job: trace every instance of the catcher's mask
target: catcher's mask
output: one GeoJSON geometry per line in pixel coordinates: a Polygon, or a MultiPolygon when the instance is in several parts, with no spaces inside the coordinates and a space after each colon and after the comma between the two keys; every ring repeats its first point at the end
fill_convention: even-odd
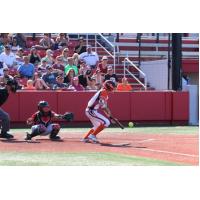
{"type": "Polygon", "coordinates": [[[50,107],[47,101],[40,101],[38,104],[38,110],[42,112],[43,113],[48,113],[50,111],[50,107]]]}
{"type": "Polygon", "coordinates": [[[6,85],[9,86],[10,86],[11,90],[11,91],[15,93],[17,91],[18,85],[17,81],[14,79],[8,79],[6,85]]]}
{"type": "Polygon", "coordinates": [[[113,91],[115,87],[115,83],[113,81],[109,80],[108,80],[104,82],[103,87],[105,89],[108,91],[113,91]]]}

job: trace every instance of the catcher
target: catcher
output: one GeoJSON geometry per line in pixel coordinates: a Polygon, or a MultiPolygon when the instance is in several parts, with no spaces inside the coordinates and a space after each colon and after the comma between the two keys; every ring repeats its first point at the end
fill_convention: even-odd
{"type": "Polygon", "coordinates": [[[56,112],[52,111],[47,101],[40,101],[38,104],[38,111],[31,116],[31,117],[27,119],[27,123],[28,125],[32,125],[31,130],[31,134],[27,133],[25,140],[30,140],[34,137],[39,135],[44,136],[49,135],[49,138],[52,140],[59,140],[61,139],[59,135],[58,137],[58,134],[60,130],[60,125],[57,123],[52,123],[52,120],[55,119],[63,119],[67,121],[72,121],[73,119],[73,113],[68,112],[63,115],[55,113],[56,112]]]}

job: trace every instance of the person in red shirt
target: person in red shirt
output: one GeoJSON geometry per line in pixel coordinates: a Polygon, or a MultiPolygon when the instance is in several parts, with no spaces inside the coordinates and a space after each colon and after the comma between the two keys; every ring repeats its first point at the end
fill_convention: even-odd
{"type": "Polygon", "coordinates": [[[103,56],[101,60],[101,64],[100,62],[97,68],[98,69],[99,69],[102,74],[107,74],[107,68],[108,64],[106,63],[108,63],[108,59],[107,56],[103,56]]]}
{"type": "Polygon", "coordinates": [[[90,142],[98,143],[98,141],[96,137],[97,134],[101,132],[104,128],[109,127],[111,121],[97,111],[99,110],[97,109],[102,109],[106,115],[107,117],[111,118],[112,116],[110,109],[109,109],[107,104],[108,98],[108,93],[113,91],[115,87],[115,85],[112,81],[108,80],[109,81],[105,81],[103,86],[102,89],[95,93],[94,95],[89,101],[85,112],[87,117],[89,118],[93,126],[93,128],[88,131],[84,136],[82,140],[84,142],[90,142]]]}
{"type": "Polygon", "coordinates": [[[58,114],[51,110],[51,109],[47,101],[40,101],[38,104],[38,111],[31,116],[31,117],[27,119],[27,123],[28,125],[32,125],[31,130],[31,134],[27,133],[25,140],[30,140],[34,137],[40,135],[44,136],[49,135],[49,138],[52,140],[60,140],[60,136],[58,136],[58,134],[60,130],[60,125],[57,123],[52,123],[52,120],[55,119],[61,119],[62,117],[62,115],[58,114]]]}
{"type": "Polygon", "coordinates": [[[126,77],[123,77],[122,79],[122,83],[118,83],[117,88],[116,90],[119,91],[132,91],[133,90],[132,86],[128,83],[128,81],[126,77]]]}

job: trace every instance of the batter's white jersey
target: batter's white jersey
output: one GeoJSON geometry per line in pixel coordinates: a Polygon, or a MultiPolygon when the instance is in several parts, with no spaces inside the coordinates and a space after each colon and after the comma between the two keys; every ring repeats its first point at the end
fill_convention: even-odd
{"type": "Polygon", "coordinates": [[[107,106],[108,95],[106,90],[104,88],[96,93],[95,94],[90,100],[88,103],[86,110],[86,116],[89,118],[93,125],[95,130],[100,124],[102,124],[106,127],[108,127],[110,125],[110,121],[105,117],[97,111],[100,108],[106,108],[107,106]]]}

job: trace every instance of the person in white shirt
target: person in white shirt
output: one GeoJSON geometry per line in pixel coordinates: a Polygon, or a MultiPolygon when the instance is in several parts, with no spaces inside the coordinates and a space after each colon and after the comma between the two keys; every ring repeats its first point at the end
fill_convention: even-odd
{"type": "Polygon", "coordinates": [[[80,60],[84,60],[86,64],[87,65],[91,67],[91,69],[96,69],[97,66],[99,61],[99,57],[97,53],[93,51],[92,52],[92,48],[91,45],[88,45],[87,48],[87,52],[85,52],[81,54],[80,55],[80,60]]]}
{"type": "Polygon", "coordinates": [[[10,45],[6,45],[4,49],[4,53],[3,51],[0,55],[0,62],[4,63],[9,69],[12,69],[16,64],[16,56],[11,52],[11,48],[10,45]]]}

